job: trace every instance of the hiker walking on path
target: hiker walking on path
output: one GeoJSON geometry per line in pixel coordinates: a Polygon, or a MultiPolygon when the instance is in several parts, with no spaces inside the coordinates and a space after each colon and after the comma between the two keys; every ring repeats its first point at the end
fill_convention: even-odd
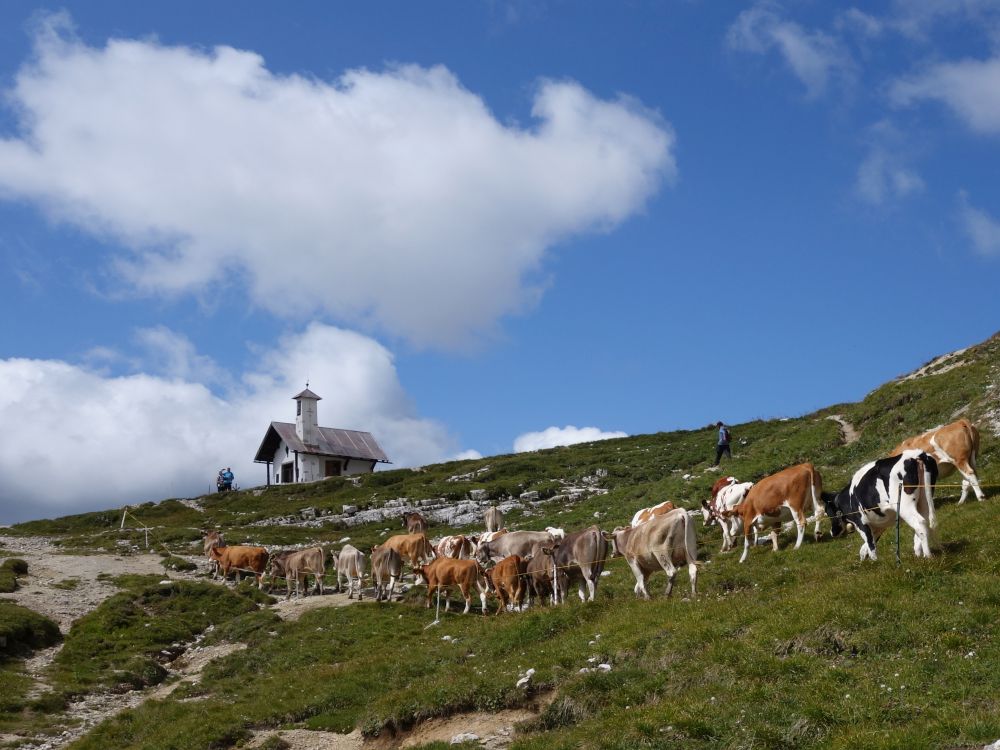
{"type": "Polygon", "coordinates": [[[731,439],[731,435],[728,428],[720,421],[715,424],[719,429],[717,447],[715,460],[712,466],[718,466],[723,454],[727,455],[731,460],[732,456],[730,445],[731,439]]]}

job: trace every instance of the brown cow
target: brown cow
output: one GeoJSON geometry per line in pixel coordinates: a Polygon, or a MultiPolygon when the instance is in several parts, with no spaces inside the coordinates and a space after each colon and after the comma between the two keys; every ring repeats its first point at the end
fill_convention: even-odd
{"type": "Polygon", "coordinates": [[[803,463],[785,469],[762,479],[751,487],[740,504],[735,509],[742,518],[745,544],[740,563],[745,561],[749,553],[751,532],[755,527],[770,528],[773,548],[778,550],[778,531],[782,523],[781,510],[787,508],[797,526],[797,540],[794,548],[798,550],[803,540],[806,522],[805,507],[808,501],[812,502],[815,525],[815,538],[819,539],[820,511],[820,501],[822,493],[822,478],[811,463],[803,463]]]}
{"type": "Polygon", "coordinates": [[[286,599],[290,598],[291,594],[292,582],[295,582],[296,595],[304,596],[308,593],[307,580],[307,574],[313,574],[315,579],[315,591],[322,595],[324,593],[323,580],[325,573],[325,554],[322,548],[318,546],[301,550],[292,550],[280,552],[271,556],[268,571],[273,587],[273,582],[276,577],[283,577],[286,581],[286,599]]]}
{"type": "MultiPolygon", "coordinates": [[[[415,571],[423,563],[432,561],[435,557],[435,552],[426,535],[422,533],[415,534],[403,534],[391,536],[382,543],[383,547],[396,550],[405,564],[415,571]]],[[[421,580],[418,574],[416,582],[420,584],[421,580]]]]}
{"type": "Polygon", "coordinates": [[[889,455],[898,456],[905,450],[917,449],[928,454],[938,462],[938,478],[946,477],[957,470],[963,478],[960,504],[965,502],[971,485],[979,502],[985,499],[976,471],[976,465],[980,442],[979,430],[970,422],[963,418],[955,422],[934,428],[922,434],[903,441],[889,455]]]}
{"type": "Polygon", "coordinates": [[[670,513],[653,518],[637,527],[619,528],[610,535],[614,544],[613,554],[623,556],[628,563],[636,579],[635,594],[650,599],[646,586],[646,577],[653,572],[662,569],[668,577],[666,595],[671,595],[679,566],[688,565],[692,596],[697,595],[696,586],[698,564],[697,559],[697,543],[693,522],[685,509],[676,509],[670,513]]]}
{"type": "Polygon", "coordinates": [[[635,513],[629,526],[635,527],[649,520],[654,517],[666,514],[677,507],[669,500],[647,508],[643,508],[635,513]]]}
{"type": "Polygon", "coordinates": [[[212,574],[213,579],[217,578],[219,570],[219,566],[217,561],[211,559],[210,551],[213,547],[220,546],[224,546],[225,544],[222,534],[219,531],[213,530],[205,533],[203,540],[203,553],[209,560],[209,568],[212,574]]]}
{"type": "Polygon", "coordinates": [[[449,609],[450,602],[448,595],[451,586],[458,585],[465,602],[463,614],[468,613],[471,605],[471,592],[474,587],[479,591],[484,617],[486,613],[486,592],[487,588],[482,569],[475,560],[458,560],[447,558],[436,558],[429,564],[416,569],[428,582],[426,605],[429,609],[435,591],[444,592],[446,602],[445,611],[449,609]]]}
{"type": "Polygon", "coordinates": [[[376,601],[391,600],[394,594],[395,587],[402,574],[402,559],[397,551],[383,546],[373,546],[371,552],[372,572],[375,584],[376,596],[376,601]]]}
{"type": "Polygon", "coordinates": [[[412,534],[422,533],[426,532],[428,525],[426,518],[420,512],[405,512],[402,517],[402,526],[407,529],[407,533],[412,534]]]}
{"type": "Polygon", "coordinates": [[[527,566],[531,559],[530,555],[524,558],[517,555],[511,555],[499,562],[486,573],[487,580],[499,600],[497,615],[512,603],[518,611],[522,610],[526,591],[527,566]]]}
{"type": "Polygon", "coordinates": [[[262,578],[266,570],[269,555],[266,549],[262,547],[233,545],[235,546],[217,546],[210,549],[210,557],[219,563],[224,581],[226,581],[230,571],[245,572],[252,572],[256,577],[258,588],[262,588],[262,578]]]}

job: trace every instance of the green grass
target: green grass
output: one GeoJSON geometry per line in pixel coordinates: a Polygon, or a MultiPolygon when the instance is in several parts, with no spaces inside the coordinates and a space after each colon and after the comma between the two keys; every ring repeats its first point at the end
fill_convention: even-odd
{"type": "Polygon", "coordinates": [[[34,649],[43,648],[57,643],[61,638],[58,627],[52,620],[31,610],[4,599],[0,599],[0,642],[5,644],[0,649],[0,660],[11,655],[18,655],[34,649]]]}
{"type": "Polygon", "coordinates": [[[155,657],[163,650],[175,644],[189,641],[209,626],[221,624],[258,608],[253,599],[213,584],[182,581],[160,584],[156,576],[129,576],[116,580],[125,590],[109,598],[94,610],[74,623],[51,667],[50,675],[53,686],[64,695],[79,695],[98,688],[119,690],[145,687],[159,682],[167,675],[155,657]]]}
{"type": "MultiPolygon", "coordinates": [[[[75,748],[228,747],[245,739],[252,728],[297,726],[345,732],[359,726],[369,736],[394,734],[430,717],[527,705],[544,692],[554,699],[516,740],[514,748],[971,747],[1000,739],[1000,640],[996,625],[1000,535],[993,522],[998,491],[990,502],[956,506],[957,488],[939,489],[942,551],[932,560],[914,560],[909,530],[903,533],[902,567],[894,565],[891,534],[882,539],[878,563],[858,563],[859,537],[805,544],[799,551],[755,549],[742,567],[736,555],[718,555],[718,531],[699,528],[701,597],[685,602],[686,572],[673,600],[662,599],[663,575],[652,580],[653,602],[635,600],[632,575],[620,560],[610,563],[596,602],[487,618],[449,614],[433,629],[418,587],[400,604],[365,604],[307,612],[298,622],[282,622],[270,611],[232,608],[233,592],[210,586],[191,597],[202,604],[168,606],[167,622],[190,619],[192,629],[205,627],[216,598],[231,610],[205,642],[244,640],[250,647],[209,665],[201,683],[107,721],[76,744],[75,748]],[[580,673],[592,656],[613,666],[609,673],[580,673]],[[530,691],[513,688],[528,667],[537,669],[530,691]]],[[[249,525],[308,507],[339,512],[343,504],[377,508],[392,498],[461,500],[470,489],[484,489],[494,500],[531,489],[551,498],[563,485],[606,470],[598,485],[609,493],[508,514],[509,528],[613,526],[626,523],[637,508],[667,499],[694,509],[721,473],[707,470],[714,455],[715,428],[703,427],[522,454],[375,473],[353,483],[343,480],[205,496],[201,514],[174,500],[133,510],[168,549],[200,555],[200,528],[222,528],[229,543],[321,543],[333,549],[344,535],[362,549],[399,530],[397,520],[352,529],[249,525]],[[472,481],[448,482],[449,476],[483,470],[472,481]]],[[[963,414],[981,426],[980,479],[986,485],[999,485],[998,441],[987,426],[1000,379],[1000,338],[968,350],[950,372],[884,385],[856,404],[843,404],[789,420],[758,420],[733,427],[735,456],[721,468],[743,480],[755,480],[795,462],[813,461],[830,491],[842,487],[861,463],[884,454],[903,438],[963,414]],[[861,431],[861,440],[847,447],[829,414],[842,414],[861,431]]],[[[62,689],[83,691],[115,684],[130,658],[147,658],[159,644],[180,639],[170,628],[147,639],[144,626],[162,597],[154,585],[144,601],[141,579],[118,578],[125,591],[83,622],[67,665],[55,665],[62,689]],[[115,643],[126,649],[119,662],[110,659],[115,643]]],[[[142,547],[143,531],[119,531],[120,512],[109,511],[19,525],[11,533],[53,535],[66,550],[115,549],[120,538],[142,547]]],[[[470,529],[431,528],[434,535],[470,529]]]]}
{"type": "Polygon", "coordinates": [[[17,558],[9,558],[0,563],[0,593],[12,593],[18,588],[17,576],[22,576],[27,574],[28,570],[28,565],[24,560],[17,558]]]}

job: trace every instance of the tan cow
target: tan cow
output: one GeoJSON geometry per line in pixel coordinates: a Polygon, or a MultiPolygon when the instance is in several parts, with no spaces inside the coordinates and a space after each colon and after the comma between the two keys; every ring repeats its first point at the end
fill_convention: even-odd
{"type": "Polygon", "coordinates": [[[450,603],[448,596],[451,587],[457,584],[465,601],[465,607],[463,614],[468,613],[471,605],[471,593],[474,587],[479,591],[484,617],[486,613],[486,595],[487,587],[482,569],[476,560],[458,560],[447,558],[436,558],[428,565],[418,568],[420,574],[428,581],[426,607],[430,607],[434,593],[439,592],[444,595],[446,604],[445,610],[448,611],[450,603]]]}
{"type": "Polygon", "coordinates": [[[428,525],[426,518],[420,512],[405,512],[402,517],[403,527],[407,529],[407,533],[411,534],[422,533],[426,532],[428,525]]]}
{"type": "Polygon", "coordinates": [[[499,601],[497,615],[509,605],[513,605],[518,611],[522,610],[526,591],[527,566],[531,558],[530,554],[526,559],[516,555],[511,555],[498,563],[486,573],[487,579],[499,601]]]}
{"type": "Polygon", "coordinates": [[[402,559],[412,567],[434,560],[435,552],[426,535],[422,533],[402,534],[390,536],[380,546],[397,551],[402,559]]]}
{"type": "Polygon", "coordinates": [[[493,505],[485,510],[484,517],[485,524],[488,532],[495,532],[501,530],[503,523],[503,514],[501,510],[493,505]]]}
{"type": "Polygon", "coordinates": [[[337,592],[341,590],[341,576],[347,578],[348,598],[352,599],[356,579],[359,602],[363,599],[362,580],[365,573],[366,561],[364,553],[348,543],[341,550],[336,560],[337,578],[337,592]]]}
{"type": "MultiPolygon", "coordinates": [[[[382,543],[383,547],[396,550],[405,564],[415,571],[422,564],[432,561],[435,557],[435,552],[426,535],[422,533],[404,534],[391,536],[382,543]]],[[[418,574],[417,574],[417,583],[422,582],[418,574]]]]}
{"type": "Polygon", "coordinates": [[[217,546],[210,549],[210,558],[219,563],[224,582],[226,581],[230,571],[237,571],[237,579],[240,572],[250,572],[255,575],[258,588],[262,588],[262,578],[265,573],[269,556],[267,550],[262,547],[233,545],[235,546],[217,546]]]}
{"type": "Polygon", "coordinates": [[[396,583],[400,580],[402,573],[402,559],[397,551],[383,546],[374,546],[371,551],[371,563],[376,592],[376,601],[386,600],[391,601],[394,594],[396,583]]]}
{"type": "Polygon", "coordinates": [[[752,486],[741,504],[735,508],[742,518],[744,535],[744,551],[739,562],[744,562],[747,558],[751,544],[751,532],[756,528],[769,528],[774,551],[778,550],[778,534],[782,520],[782,510],[789,511],[798,528],[795,549],[799,548],[803,540],[806,522],[805,507],[811,500],[815,522],[815,539],[820,537],[820,501],[822,493],[822,478],[811,463],[804,463],[790,467],[764,478],[752,486]]]}
{"type": "Polygon", "coordinates": [[[663,515],[677,508],[672,502],[668,500],[653,506],[641,509],[635,513],[630,523],[630,527],[635,527],[651,519],[656,516],[663,515]]]}
{"type": "Polygon", "coordinates": [[[211,558],[210,551],[213,547],[222,546],[226,546],[222,535],[219,531],[213,530],[205,533],[203,540],[203,553],[209,560],[209,566],[213,579],[217,578],[219,570],[219,563],[211,558]]]}
{"type": "Polygon", "coordinates": [[[661,568],[667,576],[666,596],[671,596],[679,566],[688,565],[692,597],[697,594],[696,585],[698,568],[696,535],[693,522],[685,509],[676,509],[664,515],[657,516],[638,526],[616,529],[610,536],[613,542],[613,555],[625,557],[636,579],[635,593],[647,599],[651,598],[646,587],[646,577],[661,568]]]}
{"type": "Polygon", "coordinates": [[[891,452],[889,456],[899,456],[906,450],[917,450],[925,452],[937,461],[939,478],[945,477],[957,470],[963,478],[960,504],[965,502],[970,485],[979,501],[985,500],[985,496],[980,486],[976,470],[977,457],[979,452],[980,438],[979,431],[971,422],[964,418],[955,422],[934,428],[922,434],[903,441],[891,452]]]}
{"type": "Polygon", "coordinates": [[[292,550],[277,553],[271,556],[268,571],[272,581],[277,577],[283,577],[286,582],[286,599],[290,598],[293,580],[295,584],[296,595],[306,595],[308,590],[307,583],[307,574],[313,574],[315,579],[315,589],[321,596],[324,592],[323,578],[325,574],[325,554],[322,548],[318,546],[301,550],[292,550]]]}

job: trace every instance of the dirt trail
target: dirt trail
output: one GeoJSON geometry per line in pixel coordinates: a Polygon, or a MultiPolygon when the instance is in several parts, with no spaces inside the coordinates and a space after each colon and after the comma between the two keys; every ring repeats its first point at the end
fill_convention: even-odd
{"type": "Polygon", "coordinates": [[[860,438],[860,434],[851,423],[846,421],[842,415],[830,415],[826,418],[836,422],[840,425],[845,445],[849,445],[855,442],[860,438]]]}
{"type": "Polygon", "coordinates": [[[513,738],[515,724],[534,717],[537,713],[526,709],[516,709],[488,713],[478,712],[425,721],[409,731],[394,737],[377,738],[366,741],[357,730],[347,734],[302,729],[288,730],[266,730],[257,732],[247,748],[256,748],[270,738],[276,736],[286,742],[291,750],[391,750],[421,746],[433,742],[448,743],[462,735],[468,740],[475,741],[488,750],[502,750],[509,746],[513,738]]]}
{"type": "Polygon", "coordinates": [[[44,537],[8,537],[0,535],[0,548],[10,551],[28,563],[28,575],[20,578],[18,591],[2,596],[56,620],[64,636],[74,621],[95,608],[119,589],[108,581],[98,580],[98,575],[115,576],[126,574],[152,574],[170,578],[195,579],[193,575],[174,572],[165,573],[159,555],[151,554],[117,555],[113,554],[75,555],[63,554],[44,537]],[[74,580],[78,582],[70,588],[59,588],[53,584],[74,580]]]}
{"type": "MultiPolygon", "coordinates": [[[[120,590],[111,583],[97,578],[102,574],[112,577],[125,574],[151,574],[174,579],[196,579],[192,573],[165,572],[159,556],[154,554],[122,554],[66,555],[44,537],[12,537],[0,535],[0,547],[25,560],[28,565],[28,574],[18,578],[19,589],[2,597],[49,617],[57,623],[64,636],[68,633],[74,621],[93,610],[103,601],[120,590]]],[[[152,697],[161,697],[175,689],[176,683],[147,691],[135,691],[123,694],[93,694],[71,704],[65,715],[73,724],[54,737],[38,738],[3,735],[0,741],[27,740],[22,750],[56,750],[81,737],[97,724],[152,697]]],[[[61,649],[60,645],[38,651],[24,662],[25,673],[36,681],[29,696],[34,698],[50,689],[44,678],[46,670],[61,649]]],[[[189,678],[196,676],[207,661],[202,658],[195,667],[185,671],[185,663],[178,660],[182,677],[189,678]]],[[[215,659],[235,649],[235,645],[227,651],[208,651],[215,659]]]]}

